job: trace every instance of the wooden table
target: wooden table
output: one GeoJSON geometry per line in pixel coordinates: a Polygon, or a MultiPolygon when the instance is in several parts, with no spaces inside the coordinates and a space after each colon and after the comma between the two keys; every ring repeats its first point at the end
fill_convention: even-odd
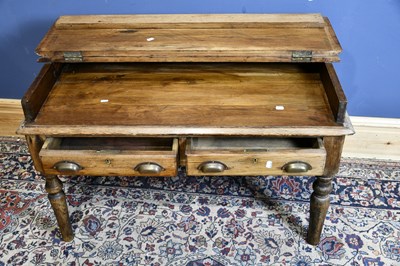
{"type": "Polygon", "coordinates": [[[114,16],[70,16],[60,17],[39,45],[37,52],[46,63],[22,100],[25,119],[17,133],[25,135],[36,169],[46,176],[46,188],[64,240],[70,242],[73,238],[64,191],[57,174],[85,175],[170,176],[176,175],[178,165],[185,166],[188,175],[298,175],[317,176],[311,198],[309,231],[307,241],[314,245],[318,243],[329,204],[332,178],[338,169],[345,135],[354,133],[346,113],[346,99],[331,62],[337,61],[341,48],[327,19],[317,14],[295,15],[136,15],[114,16]]]}

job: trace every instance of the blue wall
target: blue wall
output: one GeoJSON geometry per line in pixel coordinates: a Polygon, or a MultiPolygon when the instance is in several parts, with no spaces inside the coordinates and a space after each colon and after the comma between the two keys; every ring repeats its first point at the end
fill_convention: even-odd
{"type": "Polygon", "coordinates": [[[21,98],[33,79],[40,70],[41,64],[36,63],[37,57],[34,53],[34,49],[57,17],[61,15],[72,14],[131,14],[140,13],[144,14],[155,13],[321,13],[329,18],[345,51],[341,55],[342,62],[334,64],[349,101],[349,110],[350,115],[400,118],[400,45],[400,0],[301,0],[295,1],[285,0],[263,1],[257,0],[241,1],[231,0],[203,0],[199,1],[181,0],[152,0],[144,1],[110,0],[101,1],[89,0],[71,0],[67,1],[55,0],[28,1],[16,0],[0,0],[0,98],[21,98]]]}

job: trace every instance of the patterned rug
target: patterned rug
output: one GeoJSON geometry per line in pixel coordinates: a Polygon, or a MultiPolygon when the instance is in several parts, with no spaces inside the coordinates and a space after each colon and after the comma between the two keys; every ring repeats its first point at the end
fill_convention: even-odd
{"type": "Polygon", "coordinates": [[[260,176],[256,177],[187,177],[181,168],[178,176],[161,178],[129,177],[64,177],[64,189],[67,195],[71,220],[75,236],[74,241],[67,243],[61,241],[54,216],[44,191],[44,178],[35,172],[24,142],[15,138],[0,138],[0,265],[214,265],[400,265],[400,162],[369,160],[343,159],[341,168],[335,179],[331,202],[320,244],[316,247],[307,244],[304,239],[308,225],[309,198],[311,193],[313,178],[260,176]]]}

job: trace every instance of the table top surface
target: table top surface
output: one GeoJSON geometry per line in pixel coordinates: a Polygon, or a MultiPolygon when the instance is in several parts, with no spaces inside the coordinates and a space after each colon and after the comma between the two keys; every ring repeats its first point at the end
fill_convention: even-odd
{"type": "Polygon", "coordinates": [[[54,85],[34,122],[27,127],[55,132],[68,128],[67,132],[78,134],[98,130],[97,134],[116,134],[125,128],[127,134],[161,134],[165,135],[182,134],[262,134],[293,134],[308,130],[316,135],[321,134],[321,130],[330,130],[330,134],[342,134],[350,130],[344,126],[336,123],[326,97],[317,66],[313,64],[282,64],[244,63],[193,64],[187,63],[144,63],[140,64],[70,64],[65,66],[58,80],[54,85]]]}

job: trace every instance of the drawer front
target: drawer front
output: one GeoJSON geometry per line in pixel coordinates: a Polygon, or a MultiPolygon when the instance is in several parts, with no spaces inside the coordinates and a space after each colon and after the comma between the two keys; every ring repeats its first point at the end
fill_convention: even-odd
{"type": "Polygon", "coordinates": [[[56,138],[48,138],[45,143],[39,155],[42,161],[44,172],[46,174],[85,175],[102,175],[115,176],[119,175],[134,176],[173,176],[177,174],[177,160],[178,140],[173,138],[166,148],[166,143],[159,144],[150,143],[142,140],[140,145],[135,144],[136,139],[125,139],[121,141],[116,138],[111,141],[105,138],[105,143],[101,145],[102,139],[97,137],[94,146],[91,140],[86,144],[82,144],[82,141],[76,141],[78,145],[59,145],[64,139],[56,138]]]}
{"type": "Polygon", "coordinates": [[[321,140],[316,140],[314,147],[281,147],[274,145],[270,148],[253,149],[254,147],[235,149],[231,147],[226,149],[223,145],[199,149],[193,148],[193,139],[186,148],[187,162],[187,171],[188,175],[304,175],[308,176],[319,175],[323,175],[326,157],[326,153],[321,140]]]}

